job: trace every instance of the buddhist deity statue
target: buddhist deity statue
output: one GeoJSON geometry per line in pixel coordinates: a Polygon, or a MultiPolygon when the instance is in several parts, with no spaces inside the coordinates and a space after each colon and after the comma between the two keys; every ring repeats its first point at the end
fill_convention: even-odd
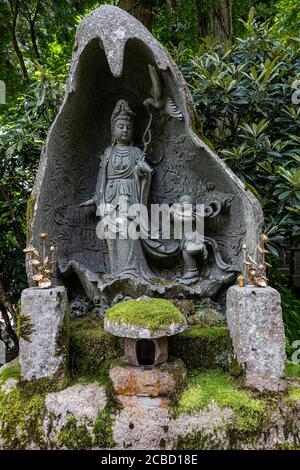
{"type": "Polygon", "coordinates": [[[128,230],[130,222],[137,220],[139,204],[146,203],[151,182],[152,169],[145,159],[145,155],[138,147],[134,146],[132,140],[134,125],[134,114],[125,100],[118,100],[111,117],[112,144],[104,150],[101,160],[94,197],[79,206],[97,206],[97,213],[102,219],[102,227],[105,231],[104,235],[107,243],[110,267],[110,272],[114,277],[126,275],[150,279],[153,275],[147,264],[139,237],[134,240],[128,230]]]}

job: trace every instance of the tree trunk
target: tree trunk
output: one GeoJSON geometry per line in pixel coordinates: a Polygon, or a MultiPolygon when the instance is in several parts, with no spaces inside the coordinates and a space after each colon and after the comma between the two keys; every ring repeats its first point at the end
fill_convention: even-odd
{"type": "Polygon", "coordinates": [[[153,2],[150,0],[120,0],[118,6],[129,13],[136,18],[150,31],[152,30],[152,6],[153,2]]]}
{"type": "Polygon", "coordinates": [[[214,5],[207,5],[207,1],[201,0],[196,0],[198,30],[199,39],[208,35],[216,38],[223,42],[232,40],[232,0],[219,0],[218,4],[214,5]]]}
{"type": "Polygon", "coordinates": [[[29,78],[27,70],[23,56],[19,46],[16,34],[17,19],[19,11],[19,0],[10,0],[10,3],[12,15],[11,34],[12,40],[12,44],[15,52],[18,58],[21,68],[23,76],[23,80],[24,82],[28,82],[29,78]]]}

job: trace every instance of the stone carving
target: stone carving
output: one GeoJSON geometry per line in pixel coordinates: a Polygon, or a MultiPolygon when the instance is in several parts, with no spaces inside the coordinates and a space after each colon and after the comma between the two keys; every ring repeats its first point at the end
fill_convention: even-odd
{"type": "Polygon", "coordinates": [[[142,248],[140,239],[133,239],[128,232],[127,219],[137,216],[127,210],[131,206],[139,204],[148,199],[147,194],[150,186],[153,170],[146,161],[143,152],[137,147],[132,145],[133,124],[134,114],[125,100],[119,100],[116,105],[111,117],[112,145],[105,149],[101,161],[94,197],[79,206],[94,206],[100,208],[100,216],[107,218],[107,235],[106,240],[108,248],[110,271],[113,276],[130,274],[143,278],[154,277],[148,266],[142,248]],[[116,239],[112,239],[112,228],[115,232],[116,239]],[[120,215],[116,221],[116,209],[120,215]],[[123,216],[127,220],[119,220],[123,216]]]}
{"type": "MultiPolygon", "coordinates": [[[[246,243],[252,253],[260,237],[263,220],[260,206],[254,197],[225,165],[197,136],[191,98],[181,74],[167,52],[139,22],[125,12],[110,6],[101,6],[85,18],[78,29],[68,82],[63,103],[48,136],[32,196],[34,204],[29,230],[29,243],[38,248],[38,235],[42,230],[48,233],[47,244],[57,246],[58,276],[57,283],[67,285],[73,299],[84,294],[100,308],[110,306],[116,298],[135,298],[141,295],[173,297],[180,295],[213,297],[235,281],[237,271],[242,271],[242,242],[246,243]],[[121,160],[127,162],[130,175],[137,170],[137,180],[128,184],[126,191],[129,200],[146,202],[149,208],[154,203],[172,205],[178,202],[183,195],[191,196],[196,204],[205,204],[205,239],[191,252],[191,241],[164,240],[116,240],[98,239],[95,228],[101,219],[92,206],[99,201],[118,203],[121,189],[124,185],[126,169],[120,169],[122,184],[113,183],[109,190],[107,175],[112,163],[122,166],[121,160]],[[121,146],[112,142],[116,130],[110,125],[117,103],[122,103],[128,114],[135,117],[131,135],[121,146]],[[186,273],[190,268],[195,270],[191,279],[178,279],[179,272],[186,273]],[[90,200],[95,188],[92,205],[80,206],[82,202],[90,200]]],[[[117,176],[115,168],[110,177],[117,176]]]]}

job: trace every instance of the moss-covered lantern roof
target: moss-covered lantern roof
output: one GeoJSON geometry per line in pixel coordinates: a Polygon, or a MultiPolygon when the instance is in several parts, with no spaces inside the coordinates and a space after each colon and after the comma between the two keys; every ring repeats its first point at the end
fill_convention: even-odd
{"type": "Polygon", "coordinates": [[[142,299],[130,300],[121,302],[115,305],[107,311],[104,320],[104,326],[105,330],[116,336],[131,338],[155,338],[174,335],[186,329],[187,325],[185,317],[173,303],[164,299],[151,298],[147,299],[141,298],[142,299]]]}

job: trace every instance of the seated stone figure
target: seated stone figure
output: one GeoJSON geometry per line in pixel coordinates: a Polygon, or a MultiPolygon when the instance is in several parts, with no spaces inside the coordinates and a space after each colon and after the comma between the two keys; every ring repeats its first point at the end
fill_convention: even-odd
{"type": "Polygon", "coordinates": [[[114,109],[111,119],[112,145],[106,148],[102,156],[97,181],[96,189],[93,198],[81,204],[80,207],[93,205],[98,208],[97,214],[106,220],[106,226],[105,237],[108,249],[110,272],[114,277],[128,275],[143,278],[151,278],[153,275],[147,264],[143,251],[140,239],[133,239],[128,231],[129,223],[137,216],[137,211],[132,211],[131,208],[146,202],[153,171],[149,164],[145,161],[142,150],[133,145],[132,139],[135,115],[125,100],[119,100],[114,109]]]}

